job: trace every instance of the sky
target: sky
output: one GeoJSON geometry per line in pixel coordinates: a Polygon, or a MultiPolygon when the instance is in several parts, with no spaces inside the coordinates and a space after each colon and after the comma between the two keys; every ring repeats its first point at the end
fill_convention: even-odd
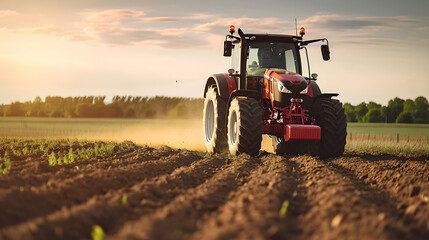
{"type": "Polygon", "coordinates": [[[328,38],[330,43],[331,61],[322,61],[319,43],[309,47],[311,71],[319,75],[317,82],[324,93],[338,92],[340,101],[355,104],[372,101],[386,105],[389,99],[396,97],[414,99],[418,96],[429,98],[429,80],[426,73],[429,63],[429,1],[425,0],[329,0],[291,1],[287,0],[245,1],[234,1],[160,0],[154,1],[116,0],[0,0],[0,104],[7,104],[14,101],[31,101],[36,97],[57,96],[106,96],[109,100],[113,95],[202,97],[205,82],[211,74],[227,72],[231,60],[222,56],[223,42],[231,24],[249,33],[295,34],[295,17],[299,27],[306,27],[305,39],[328,38]]]}

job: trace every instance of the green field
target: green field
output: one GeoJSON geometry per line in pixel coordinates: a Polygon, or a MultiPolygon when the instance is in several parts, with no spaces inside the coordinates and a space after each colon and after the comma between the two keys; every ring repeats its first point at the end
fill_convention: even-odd
{"type": "Polygon", "coordinates": [[[398,134],[403,137],[413,137],[424,138],[429,137],[429,124],[395,124],[373,123],[348,123],[348,130],[347,128],[348,133],[357,134],[368,135],[368,134],[372,135],[389,136],[395,136],[398,134]]]}

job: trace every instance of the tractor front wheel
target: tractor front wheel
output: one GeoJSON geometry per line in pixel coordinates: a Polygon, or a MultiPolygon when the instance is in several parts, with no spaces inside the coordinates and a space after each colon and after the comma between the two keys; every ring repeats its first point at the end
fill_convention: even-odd
{"type": "Polygon", "coordinates": [[[261,147],[263,119],[262,115],[263,111],[258,101],[252,98],[238,97],[232,100],[229,109],[227,131],[228,145],[230,154],[234,155],[238,155],[242,153],[246,153],[252,156],[258,155],[261,147]]]}

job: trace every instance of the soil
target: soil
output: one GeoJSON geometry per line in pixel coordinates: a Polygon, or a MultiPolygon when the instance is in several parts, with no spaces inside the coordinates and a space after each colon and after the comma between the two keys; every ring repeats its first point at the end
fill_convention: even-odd
{"type": "Polygon", "coordinates": [[[244,154],[236,158],[226,155],[214,155],[166,147],[154,148],[137,146],[130,150],[106,157],[99,157],[60,166],[49,166],[47,161],[36,157],[14,160],[12,168],[6,175],[0,175],[0,239],[90,239],[94,224],[101,226],[108,239],[425,239],[429,239],[429,161],[426,157],[415,158],[348,152],[342,157],[323,161],[309,156],[278,156],[265,152],[254,158],[244,154]]]}

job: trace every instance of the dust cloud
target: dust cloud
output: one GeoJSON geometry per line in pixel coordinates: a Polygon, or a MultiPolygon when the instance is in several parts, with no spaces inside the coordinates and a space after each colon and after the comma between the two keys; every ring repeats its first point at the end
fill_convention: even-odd
{"type": "MultiPolygon", "coordinates": [[[[109,136],[92,136],[91,139],[115,141],[119,142],[128,140],[141,145],[147,145],[155,147],[165,145],[175,148],[185,149],[199,151],[205,151],[202,119],[194,119],[192,120],[154,120],[149,123],[145,123],[128,127],[121,130],[109,136]]],[[[264,135],[260,149],[268,152],[273,152],[272,141],[271,137],[264,135]]]]}
{"type": "Polygon", "coordinates": [[[91,136],[90,139],[116,141],[131,141],[137,144],[153,146],[153,147],[165,145],[175,148],[181,148],[199,151],[205,151],[202,128],[202,119],[194,119],[192,120],[154,120],[140,124],[132,124],[131,126],[123,128],[110,134],[103,134],[100,136],[91,136]]]}

